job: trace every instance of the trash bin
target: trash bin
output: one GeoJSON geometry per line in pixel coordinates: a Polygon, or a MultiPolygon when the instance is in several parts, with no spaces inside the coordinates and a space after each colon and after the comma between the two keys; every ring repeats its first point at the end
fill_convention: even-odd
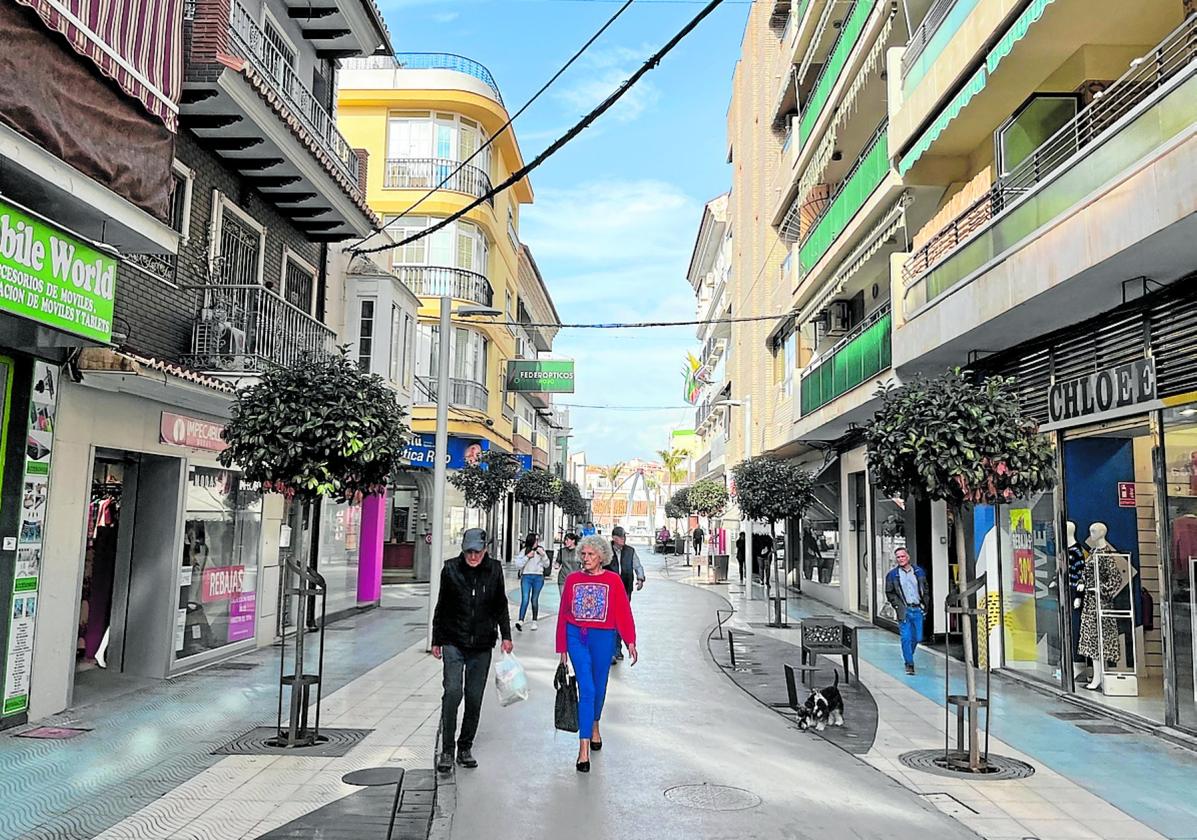
{"type": "Polygon", "coordinates": [[[713,571],[712,576],[715,582],[725,582],[728,580],[729,564],[729,555],[725,554],[713,555],[710,560],[710,566],[713,571]]]}
{"type": "Polygon", "coordinates": [[[674,552],[679,555],[682,555],[686,554],[686,539],[682,536],[678,536],[674,538],[674,552]]]}

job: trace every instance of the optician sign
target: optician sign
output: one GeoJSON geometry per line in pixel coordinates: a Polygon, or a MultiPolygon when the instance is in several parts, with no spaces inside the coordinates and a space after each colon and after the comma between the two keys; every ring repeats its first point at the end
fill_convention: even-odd
{"type": "Polygon", "coordinates": [[[111,341],[117,266],[116,259],[46,221],[4,201],[0,201],[0,310],[66,332],[105,344],[111,341]]]}
{"type": "Polygon", "coordinates": [[[574,393],[575,372],[573,360],[510,360],[507,366],[507,390],[516,393],[574,393]]]}
{"type": "Polygon", "coordinates": [[[1144,358],[1125,364],[1097,371],[1086,376],[1053,384],[1048,391],[1049,422],[1043,430],[1074,424],[1079,421],[1090,422],[1109,419],[1158,408],[1154,359],[1144,358]]]}

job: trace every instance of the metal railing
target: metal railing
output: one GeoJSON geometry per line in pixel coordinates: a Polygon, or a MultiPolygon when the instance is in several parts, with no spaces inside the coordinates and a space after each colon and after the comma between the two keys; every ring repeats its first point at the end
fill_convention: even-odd
{"type": "MultiPolygon", "coordinates": [[[[451,405],[468,408],[484,412],[489,410],[488,389],[482,384],[469,379],[451,378],[449,385],[449,401],[451,405]]],[[[434,377],[416,377],[415,399],[419,404],[434,404],[437,399],[437,383],[434,377]]]]}
{"type": "Polygon", "coordinates": [[[394,54],[400,69],[421,70],[451,70],[467,74],[483,82],[491,89],[500,105],[504,105],[499,88],[490,71],[481,63],[460,55],[448,53],[420,53],[405,52],[394,54]]]}
{"type": "Polygon", "coordinates": [[[1197,60],[1197,15],[1193,15],[1175,30],[1151,52],[1134,62],[1130,70],[1099,94],[1070,120],[988,190],[942,228],[906,261],[903,267],[903,282],[909,286],[942,262],[1002,213],[1016,204],[1040,183],[1065,170],[1079,152],[1105,136],[1122,118],[1197,60]]]}
{"type": "Polygon", "coordinates": [[[293,62],[272,43],[247,10],[233,0],[230,11],[230,46],[239,55],[253,64],[256,70],[264,76],[303,126],[322,146],[355,189],[358,185],[359,163],[356,153],[336,128],[334,119],[304,83],[293,66],[293,62]]]}
{"type": "Polygon", "coordinates": [[[800,412],[805,416],[861,384],[871,376],[889,368],[891,364],[892,304],[888,302],[866,317],[801,374],[800,412]]]}
{"type": "Polygon", "coordinates": [[[901,73],[904,78],[924,51],[958,0],[936,0],[928,10],[923,20],[914,32],[909,40],[901,60],[901,73]]]}
{"type": "Polygon", "coordinates": [[[273,365],[287,367],[297,364],[307,355],[331,354],[335,349],[336,337],[334,332],[319,321],[261,285],[226,285],[214,284],[196,287],[199,292],[198,307],[193,326],[192,349],[188,362],[197,369],[206,371],[248,373],[261,372],[273,365]]]}
{"type": "Polygon", "coordinates": [[[132,266],[139,270],[156,278],[174,284],[176,279],[177,263],[177,255],[167,254],[143,253],[128,253],[123,255],[123,262],[132,266]]]}
{"type": "MultiPolygon", "coordinates": [[[[384,188],[443,189],[467,194],[479,198],[488,194],[492,187],[491,180],[485,171],[471,163],[462,165],[459,161],[443,158],[392,158],[385,161],[384,188]]],[[[493,196],[487,200],[493,207],[493,196]]]]}
{"type": "Polygon", "coordinates": [[[703,365],[708,364],[712,357],[718,353],[721,354],[726,344],[726,339],[719,337],[713,337],[706,340],[700,359],[703,365]]]}
{"type": "Polygon", "coordinates": [[[441,297],[446,296],[486,306],[493,305],[493,289],[485,276],[469,270],[449,267],[414,265],[395,265],[392,270],[395,276],[418,296],[425,297],[441,297]]]}

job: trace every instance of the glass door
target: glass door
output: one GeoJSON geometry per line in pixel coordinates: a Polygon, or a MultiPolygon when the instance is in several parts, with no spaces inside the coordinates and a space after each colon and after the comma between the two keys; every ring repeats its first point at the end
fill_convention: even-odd
{"type": "Polygon", "coordinates": [[[1163,414],[1164,456],[1164,481],[1166,485],[1166,536],[1168,547],[1166,573],[1170,579],[1169,593],[1171,612],[1170,643],[1175,677],[1176,719],[1178,725],[1190,730],[1197,730],[1197,659],[1193,656],[1197,642],[1197,403],[1165,410],[1163,414]]]}

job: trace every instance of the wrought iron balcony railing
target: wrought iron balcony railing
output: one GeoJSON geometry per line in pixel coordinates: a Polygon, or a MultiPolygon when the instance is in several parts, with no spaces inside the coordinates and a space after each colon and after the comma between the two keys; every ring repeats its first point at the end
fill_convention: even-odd
{"type": "Polygon", "coordinates": [[[198,287],[197,311],[193,325],[192,352],[188,360],[195,369],[211,372],[259,373],[274,365],[287,367],[298,363],[307,355],[317,355],[335,352],[336,334],[319,321],[262,285],[211,285],[198,287]]]}
{"type": "Polygon", "coordinates": [[[172,254],[138,253],[128,253],[123,255],[123,261],[139,270],[156,278],[172,284],[176,282],[177,256],[172,254]]]}
{"type": "MultiPolygon", "coordinates": [[[[456,160],[441,158],[392,158],[385,161],[384,188],[441,189],[463,193],[480,198],[488,194],[492,187],[491,180],[485,171],[472,164],[462,164],[456,160]]],[[[493,207],[493,196],[487,200],[493,207]]]]}
{"type": "Polygon", "coordinates": [[[416,265],[397,265],[392,269],[395,276],[416,294],[422,297],[441,297],[446,296],[486,306],[493,305],[493,289],[485,276],[469,270],[449,267],[416,265]]]}
{"type": "MultiPolygon", "coordinates": [[[[451,378],[449,385],[449,403],[454,406],[468,408],[487,413],[489,407],[488,390],[485,385],[468,379],[451,378]]],[[[415,400],[421,404],[434,404],[437,399],[437,383],[434,377],[416,377],[415,400]]]]}
{"type": "Polygon", "coordinates": [[[306,130],[327,152],[341,172],[355,188],[358,183],[359,161],[353,149],[336,128],[334,119],[304,83],[294,66],[294,58],[285,55],[270,39],[247,10],[234,0],[230,10],[230,47],[242,57],[251,62],[256,70],[265,77],[306,130]]]}
{"type": "Polygon", "coordinates": [[[500,105],[503,104],[501,93],[490,71],[482,64],[466,57],[449,53],[395,53],[395,59],[401,69],[420,70],[451,70],[467,74],[483,82],[491,89],[500,105]]]}

